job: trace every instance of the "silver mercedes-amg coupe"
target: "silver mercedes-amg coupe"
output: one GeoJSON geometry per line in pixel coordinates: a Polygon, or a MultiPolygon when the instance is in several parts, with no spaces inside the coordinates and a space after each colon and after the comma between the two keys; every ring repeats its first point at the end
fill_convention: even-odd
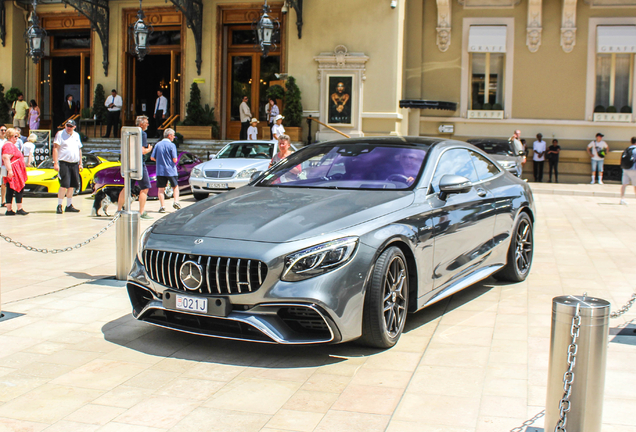
{"type": "Polygon", "coordinates": [[[206,336],[284,344],[336,343],[358,339],[370,346],[385,348],[395,345],[402,333],[408,312],[415,312],[491,275],[503,281],[517,282],[526,279],[532,264],[534,208],[533,197],[528,185],[505,170],[476,147],[458,141],[416,137],[386,137],[331,141],[305,147],[263,173],[255,173],[254,180],[247,186],[202,201],[160,219],[143,233],[127,286],[135,318],[162,327],[206,336]]]}

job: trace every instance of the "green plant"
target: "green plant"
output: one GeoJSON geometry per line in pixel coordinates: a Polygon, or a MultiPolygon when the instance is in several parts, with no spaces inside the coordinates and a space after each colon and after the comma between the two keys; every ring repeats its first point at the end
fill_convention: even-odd
{"type": "Polygon", "coordinates": [[[82,142],[85,142],[89,140],[89,139],[88,135],[85,134],[80,132],[80,138],[82,142]]]}
{"type": "Polygon", "coordinates": [[[102,124],[107,122],[107,115],[108,111],[105,105],[106,98],[104,89],[101,84],[97,84],[95,90],[93,105],[93,113],[102,124]]]}
{"type": "Polygon", "coordinates": [[[499,110],[499,111],[503,110],[503,108],[501,104],[500,103],[496,103],[494,104],[493,105],[493,110],[499,110]]]}
{"type": "Polygon", "coordinates": [[[193,83],[191,87],[190,96],[190,100],[186,106],[186,118],[178,124],[185,126],[211,126],[212,130],[213,136],[217,137],[219,133],[219,125],[215,118],[214,108],[209,106],[209,104],[201,105],[201,93],[197,83],[193,83]]]}
{"type": "Polygon", "coordinates": [[[4,92],[4,86],[0,83],[0,124],[10,123],[11,119],[9,105],[5,97],[4,92]]]}
{"type": "Polygon", "coordinates": [[[614,106],[608,106],[606,112],[609,113],[616,113],[617,111],[616,107],[614,106]]]}
{"type": "Polygon", "coordinates": [[[484,110],[491,110],[493,109],[491,104],[489,103],[484,103],[483,107],[481,108],[484,110]]]}
{"type": "Polygon", "coordinates": [[[482,109],[482,105],[481,104],[477,102],[473,102],[472,109],[475,110],[480,110],[482,109]]]}
{"type": "Polygon", "coordinates": [[[620,111],[622,113],[632,113],[632,108],[629,106],[623,106],[620,111]]]}
{"type": "Polygon", "coordinates": [[[18,99],[18,96],[23,93],[22,92],[21,90],[15,87],[11,87],[6,93],[5,98],[8,103],[11,104],[18,99]]]}
{"type": "Polygon", "coordinates": [[[86,118],[84,119],[91,118],[91,109],[87,107],[81,109],[81,118],[86,118]]]}
{"type": "Polygon", "coordinates": [[[599,105],[594,108],[594,112],[602,113],[606,112],[605,106],[599,105]]]}
{"type": "Polygon", "coordinates": [[[283,114],[285,118],[285,125],[292,127],[300,127],[302,123],[302,116],[303,110],[301,100],[301,92],[296,84],[295,77],[289,76],[286,82],[285,105],[283,114]]]}
{"type": "Polygon", "coordinates": [[[285,96],[285,91],[283,87],[279,85],[273,85],[268,88],[266,92],[266,96],[269,101],[269,98],[273,98],[275,100],[284,100],[285,96]]]}
{"type": "Polygon", "coordinates": [[[180,145],[180,144],[184,142],[184,138],[183,135],[177,132],[175,132],[175,137],[173,141],[173,142],[177,148],[178,149],[180,145]]]}

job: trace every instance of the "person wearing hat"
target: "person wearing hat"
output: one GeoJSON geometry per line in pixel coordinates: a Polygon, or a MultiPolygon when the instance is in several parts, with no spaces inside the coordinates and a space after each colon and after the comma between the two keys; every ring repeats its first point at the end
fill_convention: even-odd
{"type": "Polygon", "coordinates": [[[591,167],[592,171],[591,176],[591,184],[594,184],[597,171],[598,173],[598,184],[603,184],[604,157],[609,151],[609,146],[603,139],[604,135],[600,132],[596,134],[596,141],[591,141],[588,145],[586,150],[591,158],[591,167]]]}
{"type": "Polygon", "coordinates": [[[65,125],[65,128],[57,133],[54,139],[54,147],[52,153],[54,168],[59,173],[60,183],[60,187],[58,193],[58,204],[56,210],[57,214],[63,214],[62,204],[65,195],[67,200],[66,204],[65,212],[77,212],[81,211],[73,207],[72,202],[74,189],[81,189],[82,184],[80,174],[82,168],[82,146],[80,135],[75,132],[76,123],[72,120],[68,120],[65,125]]]}
{"type": "Polygon", "coordinates": [[[278,141],[280,137],[280,136],[285,134],[285,129],[282,124],[282,121],[285,117],[279,114],[274,119],[274,125],[272,128],[272,132],[273,140],[278,141]]]}
{"type": "Polygon", "coordinates": [[[258,130],[257,125],[259,122],[256,118],[252,118],[251,120],[251,124],[247,131],[247,140],[257,140],[258,138],[258,130]]]}
{"type": "Polygon", "coordinates": [[[113,128],[113,134],[115,138],[117,138],[118,132],[118,127],[121,110],[123,103],[121,96],[118,95],[116,89],[111,89],[111,95],[106,99],[105,104],[108,110],[107,123],[107,129],[106,134],[101,138],[109,138],[110,136],[111,128],[113,128]]]}

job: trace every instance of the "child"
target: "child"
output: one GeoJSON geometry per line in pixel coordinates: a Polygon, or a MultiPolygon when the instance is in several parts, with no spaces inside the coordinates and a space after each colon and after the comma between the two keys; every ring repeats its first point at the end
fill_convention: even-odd
{"type": "Polygon", "coordinates": [[[247,140],[257,140],[258,132],[257,125],[259,122],[256,118],[252,118],[250,127],[248,128],[247,133],[247,140]]]}

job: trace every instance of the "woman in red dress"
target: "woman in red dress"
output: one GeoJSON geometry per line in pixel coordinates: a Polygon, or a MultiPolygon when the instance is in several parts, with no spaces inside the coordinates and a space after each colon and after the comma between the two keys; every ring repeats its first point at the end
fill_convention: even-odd
{"type": "Polygon", "coordinates": [[[6,142],[2,147],[1,153],[3,162],[7,170],[7,174],[4,178],[7,187],[6,196],[6,204],[7,210],[5,215],[9,216],[16,215],[27,215],[28,213],[22,207],[22,195],[27,177],[26,169],[24,163],[24,158],[22,154],[15,145],[18,138],[18,134],[17,130],[13,128],[9,128],[6,132],[6,142]],[[13,212],[12,203],[14,196],[17,207],[17,212],[13,212]]]}

